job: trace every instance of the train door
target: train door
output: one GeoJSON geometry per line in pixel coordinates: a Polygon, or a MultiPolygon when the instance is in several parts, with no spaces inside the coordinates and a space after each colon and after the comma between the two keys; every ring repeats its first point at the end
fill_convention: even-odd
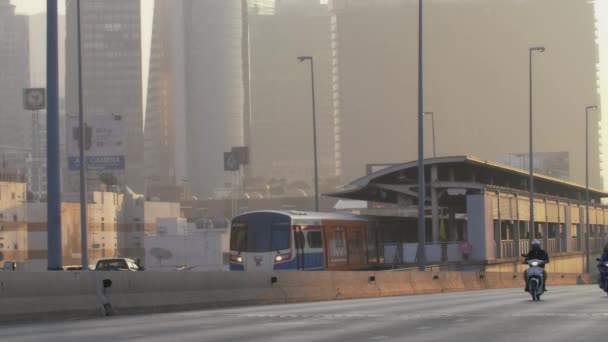
{"type": "Polygon", "coordinates": [[[364,232],[362,227],[357,226],[353,226],[348,228],[347,233],[347,242],[348,260],[348,264],[350,269],[356,269],[366,264],[366,249],[364,245],[364,232]]]}
{"type": "Polygon", "coordinates": [[[325,227],[324,231],[325,233],[325,260],[328,270],[337,269],[343,269],[347,268],[348,262],[348,257],[346,241],[346,231],[344,227],[325,227]]]}
{"type": "Polygon", "coordinates": [[[294,226],[294,249],[296,262],[296,266],[297,270],[304,270],[305,250],[305,237],[301,226],[294,226]]]}
{"type": "Polygon", "coordinates": [[[304,247],[303,270],[323,270],[323,245],[321,231],[321,227],[312,226],[310,227],[306,227],[302,229],[304,240],[304,247]]]}

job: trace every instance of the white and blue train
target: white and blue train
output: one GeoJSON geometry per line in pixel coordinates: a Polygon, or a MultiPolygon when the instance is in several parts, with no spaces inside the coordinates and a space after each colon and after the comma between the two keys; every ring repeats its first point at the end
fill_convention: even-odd
{"type": "Polygon", "coordinates": [[[282,270],[351,270],[368,268],[371,260],[378,260],[377,251],[377,236],[369,231],[366,219],[355,215],[336,213],[319,213],[292,211],[254,211],[237,216],[232,221],[230,237],[230,271],[255,271],[266,272],[282,270]]]}

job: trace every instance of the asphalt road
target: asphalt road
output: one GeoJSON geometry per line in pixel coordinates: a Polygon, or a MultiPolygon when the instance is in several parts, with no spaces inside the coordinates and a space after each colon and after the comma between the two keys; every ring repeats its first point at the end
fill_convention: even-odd
{"type": "Polygon", "coordinates": [[[521,289],[496,290],[370,299],[250,307],[135,316],[118,316],[102,319],[8,325],[0,326],[0,341],[241,341],[479,341],[606,341],[608,337],[608,298],[595,286],[552,287],[541,302],[532,302],[529,295],[521,289]]]}

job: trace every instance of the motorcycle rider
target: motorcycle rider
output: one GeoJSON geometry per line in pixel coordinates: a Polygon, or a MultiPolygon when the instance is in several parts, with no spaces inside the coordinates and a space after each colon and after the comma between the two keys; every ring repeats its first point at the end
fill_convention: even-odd
{"type": "Polygon", "coordinates": [[[601,284],[602,273],[607,271],[603,268],[605,268],[604,263],[608,261],[608,243],[606,243],[601,257],[597,266],[599,271],[598,280],[598,284],[602,285],[601,284]]]}
{"type": "MultiPolygon", "coordinates": [[[[544,268],[545,268],[545,264],[549,262],[549,256],[547,252],[541,249],[541,244],[539,240],[536,239],[531,242],[531,248],[529,252],[525,258],[525,262],[536,259],[538,260],[542,260],[545,262],[539,267],[543,267],[543,291],[547,291],[546,286],[547,277],[547,273],[544,268]]],[[[527,277],[527,269],[524,273],[525,289],[526,292],[529,292],[527,277]]]]}
{"type": "Polygon", "coordinates": [[[608,261],[608,244],[607,242],[603,250],[603,253],[600,259],[600,262],[604,262],[608,261]]]}

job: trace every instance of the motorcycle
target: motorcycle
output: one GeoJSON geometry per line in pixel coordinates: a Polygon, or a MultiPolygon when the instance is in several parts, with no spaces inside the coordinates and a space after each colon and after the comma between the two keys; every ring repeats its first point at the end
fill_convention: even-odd
{"type": "Polygon", "coordinates": [[[599,271],[598,282],[600,288],[608,294],[608,261],[603,262],[598,258],[595,260],[598,261],[598,267],[599,271]]]}
{"type": "Polygon", "coordinates": [[[524,260],[524,264],[528,264],[529,268],[527,271],[527,277],[526,281],[528,286],[529,292],[532,297],[533,301],[540,301],[540,296],[544,293],[543,289],[544,289],[543,265],[546,263],[542,260],[533,259],[525,261],[524,260]]]}

